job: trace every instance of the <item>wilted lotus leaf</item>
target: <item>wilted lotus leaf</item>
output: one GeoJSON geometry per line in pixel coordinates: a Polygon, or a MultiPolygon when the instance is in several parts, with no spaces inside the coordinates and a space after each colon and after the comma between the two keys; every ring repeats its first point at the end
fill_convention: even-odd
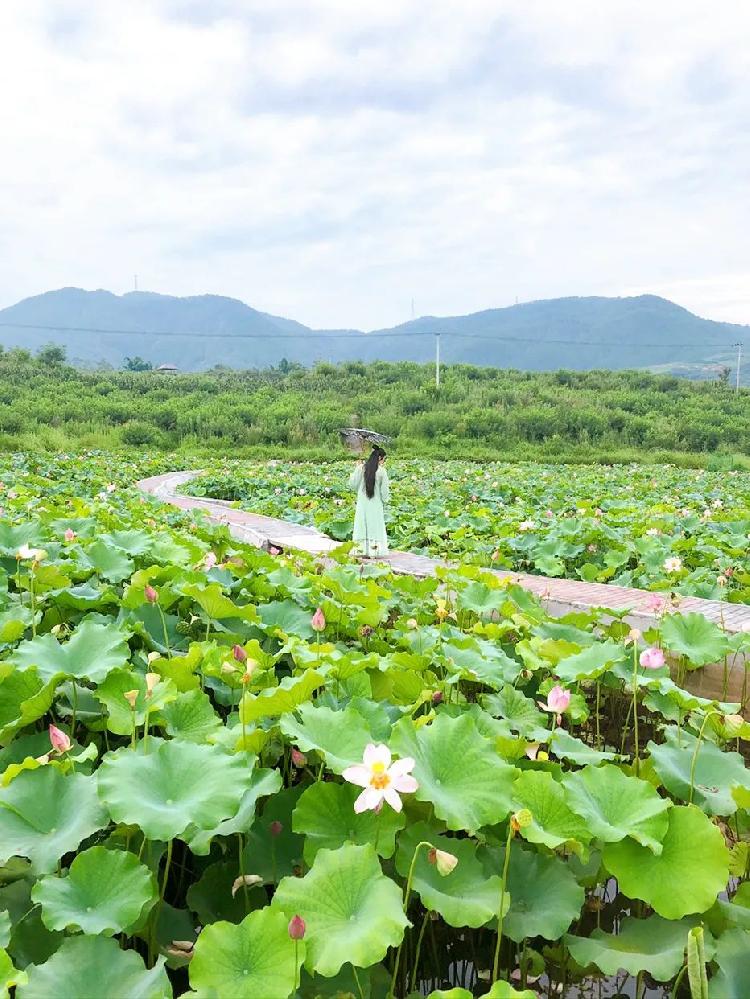
{"type": "MultiPolygon", "coordinates": [[[[403,878],[407,877],[417,844],[421,841],[430,842],[434,848],[454,855],[459,862],[446,876],[440,873],[435,863],[431,863],[427,848],[421,848],[417,857],[414,872],[413,889],[419,894],[426,909],[439,913],[451,927],[480,927],[499,914],[502,881],[499,874],[488,877],[476,856],[477,843],[469,839],[459,839],[438,834],[427,823],[421,822],[410,826],[400,835],[395,867],[403,878]]],[[[506,893],[505,900],[506,912],[511,900],[506,893]]]]}
{"type": "Polygon", "coordinates": [[[69,999],[112,999],[172,999],[172,988],[164,968],[164,957],[159,957],[152,969],[147,970],[141,957],[133,950],[122,951],[114,939],[97,936],[77,936],[66,939],[59,950],[43,964],[27,968],[28,983],[17,988],[16,995],[19,999],[47,999],[51,996],[64,996],[69,999]]]}
{"type": "MultiPolygon", "coordinates": [[[[603,974],[613,976],[623,970],[634,976],[644,971],[659,981],[667,982],[677,974],[684,963],[688,932],[696,924],[696,919],[667,920],[658,915],[652,915],[646,919],[624,918],[616,934],[606,933],[599,929],[594,929],[588,938],[566,935],[565,943],[574,959],[581,966],[596,965],[603,974]]],[[[710,957],[712,946],[708,951],[710,957]]]]}
{"type": "Polygon", "coordinates": [[[594,837],[604,842],[617,842],[629,836],[658,854],[668,826],[667,812],[671,804],[668,799],[661,798],[649,782],[625,774],[615,766],[606,765],[599,767],[589,766],[580,771],[565,776],[563,781],[569,806],[585,820],[594,837]]]}
{"type": "Polygon", "coordinates": [[[42,921],[51,930],[79,929],[86,934],[111,936],[134,925],[157,899],[157,889],[154,875],[132,853],[95,846],[79,854],[73,861],[66,877],[45,876],[34,887],[31,895],[32,901],[42,906],[42,921]]]}
{"type": "Polygon", "coordinates": [[[74,850],[83,839],[107,824],[107,815],[96,794],[96,777],[86,777],[80,774],[63,775],[57,767],[43,766],[38,769],[23,771],[6,787],[0,789],[0,861],[5,862],[13,856],[28,857],[36,871],[43,873],[51,871],[63,855],[74,850]]]}
{"type": "Polygon", "coordinates": [[[281,731],[304,752],[317,751],[325,756],[327,766],[335,773],[342,773],[347,767],[361,762],[365,746],[374,740],[367,722],[359,712],[350,706],[339,712],[325,706],[316,707],[311,702],[300,706],[294,715],[285,715],[280,722],[281,731]]]}
{"type": "Polygon", "coordinates": [[[708,815],[729,816],[737,810],[737,803],[732,793],[733,787],[743,787],[750,792],[750,773],[745,766],[744,759],[739,753],[723,751],[712,742],[702,741],[696,757],[697,738],[673,726],[664,729],[665,740],[663,744],[649,743],[647,747],[657,774],[668,791],[677,798],[686,802],[690,801],[691,771],[693,778],[692,802],[708,815]]]}
{"type": "Polygon", "coordinates": [[[674,806],[669,813],[669,826],[659,855],[629,839],[606,845],[603,856],[605,866],[618,881],[621,891],[629,897],[643,900],[665,919],[680,919],[686,915],[703,912],[713,904],[719,892],[725,888],[728,878],[729,853],[720,830],[695,806],[674,806]]]}
{"type": "Polygon", "coordinates": [[[521,829],[521,835],[529,842],[542,844],[553,850],[564,845],[577,846],[579,850],[591,840],[592,834],[584,819],[573,811],[567,801],[563,787],[548,772],[527,770],[522,773],[513,785],[514,805],[529,810],[532,817],[531,823],[521,829]]]}
{"type": "Polygon", "coordinates": [[[278,911],[266,908],[251,913],[239,924],[220,921],[207,926],[200,934],[195,944],[193,957],[189,967],[190,985],[200,996],[227,997],[234,999],[286,999],[294,993],[299,971],[305,952],[305,942],[300,942],[296,947],[287,930],[289,917],[278,911]],[[296,952],[299,963],[294,962],[296,952]]]}
{"type": "Polygon", "coordinates": [[[306,864],[311,865],[318,850],[322,848],[334,849],[347,842],[359,844],[371,843],[381,857],[390,858],[395,851],[395,834],[406,825],[404,815],[386,807],[378,816],[371,809],[356,815],[353,804],[361,792],[361,788],[346,784],[316,782],[304,791],[293,814],[293,831],[305,835],[304,856],[306,864]]]}
{"type": "Polygon", "coordinates": [[[280,882],[272,903],[274,909],[283,911],[288,919],[298,913],[308,925],[305,940],[307,948],[306,968],[327,977],[335,975],[345,963],[350,962],[357,967],[368,967],[383,959],[389,948],[399,945],[408,922],[403,912],[401,891],[394,881],[383,874],[376,854],[372,846],[345,845],[336,850],[319,850],[311,869],[303,878],[287,877],[280,882]]]}
{"type": "Polygon", "coordinates": [[[12,664],[22,671],[35,666],[40,677],[47,680],[59,674],[76,678],[85,678],[96,683],[102,682],[111,670],[126,666],[129,658],[129,649],[124,632],[114,623],[104,624],[89,617],[78,626],[69,640],[62,645],[53,634],[46,634],[21,644],[11,657],[12,664]]]}
{"type": "Polygon", "coordinates": [[[416,728],[410,718],[402,719],[394,728],[390,747],[402,757],[412,757],[417,762],[412,773],[420,785],[414,796],[419,800],[434,804],[435,815],[445,821],[449,829],[474,831],[485,825],[491,825],[504,820],[511,808],[512,782],[519,772],[499,758],[491,743],[480,735],[473,720],[466,715],[454,719],[442,713],[431,724],[416,728]]]}
{"type": "Polygon", "coordinates": [[[235,815],[245,792],[251,783],[251,772],[242,756],[229,756],[217,747],[178,741],[166,741],[151,737],[146,745],[141,741],[136,749],[122,748],[105,756],[99,770],[99,795],[115,821],[139,826],[148,839],[165,841],[182,836],[191,825],[201,829],[212,829],[220,822],[235,815]]]}

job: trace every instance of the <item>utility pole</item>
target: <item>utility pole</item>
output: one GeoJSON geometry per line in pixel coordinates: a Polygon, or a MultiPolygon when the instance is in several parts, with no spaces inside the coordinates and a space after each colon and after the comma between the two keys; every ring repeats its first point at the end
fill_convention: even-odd
{"type": "Polygon", "coordinates": [[[440,386],[440,333],[435,333],[435,385],[438,390],[440,386]]]}
{"type": "Polygon", "coordinates": [[[736,379],[736,384],[735,389],[736,393],[739,393],[740,381],[740,371],[742,351],[742,346],[741,341],[734,345],[737,347],[737,356],[736,379]]]}

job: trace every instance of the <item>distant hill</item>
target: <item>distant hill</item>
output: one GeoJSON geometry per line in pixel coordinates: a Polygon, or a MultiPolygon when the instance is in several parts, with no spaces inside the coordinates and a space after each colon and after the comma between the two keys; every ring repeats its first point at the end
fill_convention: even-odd
{"type": "Polygon", "coordinates": [[[155,365],[174,362],[182,371],[207,369],[219,364],[239,368],[276,366],[283,358],[308,366],[318,361],[430,361],[434,355],[434,337],[427,334],[441,333],[441,356],[445,363],[463,363],[528,370],[653,367],[694,377],[715,377],[717,364],[734,365],[734,342],[750,337],[750,327],[706,320],[663,298],[647,295],[626,298],[574,297],[537,301],[455,317],[423,317],[387,330],[313,330],[292,320],[262,313],[235,299],[211,295],[180,298],[147,292],[133,292],[120,296],[108,292],[66,288],[29,298],[0,311],[0,344],[35,349],[48,342],[63,343],[72,362],[93,367],[104,362],[120,368],[126,356],[140,355],[155,365]]]}

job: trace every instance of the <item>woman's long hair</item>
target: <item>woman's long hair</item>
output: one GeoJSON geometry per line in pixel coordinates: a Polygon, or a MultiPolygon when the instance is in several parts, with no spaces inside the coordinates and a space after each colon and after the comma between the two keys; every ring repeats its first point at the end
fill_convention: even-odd
{"type": "Polygon", "coordinates": [[[364,469],[364,477],[365,491],[368,498],[372,498],[375,493],[376,474],[381,460],[386,457],[386,452],[378,446],[375,446],[365,464],[364,469]]]}

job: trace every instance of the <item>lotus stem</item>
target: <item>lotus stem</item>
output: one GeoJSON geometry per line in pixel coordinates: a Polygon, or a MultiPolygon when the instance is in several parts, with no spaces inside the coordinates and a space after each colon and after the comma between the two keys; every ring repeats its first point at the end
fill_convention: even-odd
{"type": "Polygon", "coordinates": [[[597,677],[596,686],[596,703],[595,712],[596,745],[597,751],[601,749],[600,718],[600,700],[601,688],[600,681],[597,677]]]}
{"type": "Polygon", "coordinates": [[[29,571],[29,583],[30,601],[32,616],[31,628],[32,630],[32,637],[36,638],[36,598],[34,586],[34,577],[33,564],[29,571]]]}
{"type": "Polygon", "coordinates": [[[352,970],[356,985],[361,999],[365,999],[364,994],[356,969],[354,965],[352,965],[352,970]]]}
{"type": "Polygon", "coordinates": [[[243,883],[243,890],[247,913],[249,910],[249,893],[247,884],[245,883],[244,858],[244,844],[242,832],[238,832],[239,868],[243,883]]]}
{"type": "MultiPolygon", "coordinates": [[[[172,857],[173,839],[167,841],[167,848],[165,864],[159,899],[153,913],[152,920],[151,943],[150,949],[151,955],[155,961],[158,944],[157,933],[158,935],[158,921],[165,896],[168,878],[170,871],[172,857]]],[[[145,842],[145,835],[144,837],[142,847],[145,842]]]]}
{"type": "Polygon", "coordinates": [[[679,972],[674,982],[670,995],[670,999],[676,999],[683,979],[688,970],[687,964],[685,964],[679,972]]]}
{"type": "Polygon", "coordinates": [[[707,713],[701,725],[697,739],[695,749],[692,757],[690,771],[690,785],[688,803],[692,805],[693,799],[695,777],[695,773],[698,756],[702,743],[705,727],[709,719],[713,715],[719,715],[719,711],[710,710],[707,713]]]}
{"type": "Polygon", "coordinates": [[[498,918],[498,925],[497,938],[493,966],[492,983],[498,980],[499,965],[503,930],[505,894],[508,872],[512,838],[514,834],[512,823],[509,819],[501,884],[500,903],[500,908],[498,918]]]}
{"type": "Polygon", "coordinates": [[[300,972],[298,956],[299,944],[299,940],[295,938],[294,941],[294,983],[293,994],[296,994],[300,981],[300,972]]]}
{"type": "Polygon", "coordinates": [[[639,776],[639,738],[637,697],[638,693],[638,650],[636,642],[633,642],[633,708],[634,730],[634,772],[636,777],[639,776]]]}
{"type": "MultiPolygon", "coordinates": [[[[420,841],[415,848],[409,870],[405,889],[403,907],[404,914],[407,914],[409,900],[410,896],[416,862],[421,848],[426,847],[432,850],[432,844],[427,841],[420,841]]],[[[391,985],[391,994],[395,996],[395,992],[401,953],[403,945],[403,938],[398,947],[394,967],[391,985]]]]}
{"type": "Polygon", "coordinates": [[[165,646],[167,658],[171,659],[172,657],[165,615],[160,604],[156,603],[157,609],[161,618],[165,646]]]}
{"type": "Polygon", "coordinates": [[[431,912],[427,910],[423,919],[417,941],[416,948],[410,984],[410,992],[416,992],[416,981],[422,944],[426,928],[431,912]]]}

